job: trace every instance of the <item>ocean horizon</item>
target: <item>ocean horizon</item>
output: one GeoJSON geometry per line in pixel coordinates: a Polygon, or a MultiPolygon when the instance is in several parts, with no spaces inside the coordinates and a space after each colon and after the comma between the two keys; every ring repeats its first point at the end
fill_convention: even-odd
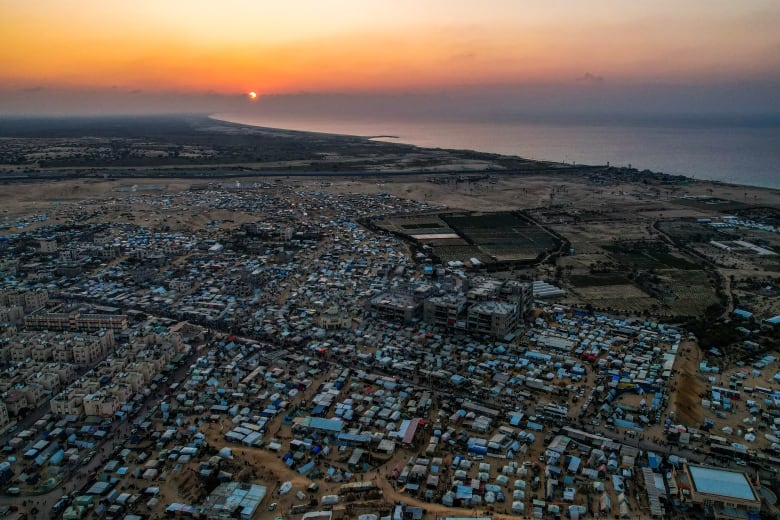
{"type": "Polygon", "coordinates": [[[360,116],[338,117],[316,117],[221,113],[210,116],[215,119],[254,126],[367,137],[386,136],[377,139],[429,148],[463,149],[571,164],[625,166],[705,180],[780,189],[780,119],[771,117],[707,117],[645,116],[606,118],[551,116],[539,116],[520,119],[495,116],[492,120],[447,119],[442,117],[374,120],[360,116]]]}

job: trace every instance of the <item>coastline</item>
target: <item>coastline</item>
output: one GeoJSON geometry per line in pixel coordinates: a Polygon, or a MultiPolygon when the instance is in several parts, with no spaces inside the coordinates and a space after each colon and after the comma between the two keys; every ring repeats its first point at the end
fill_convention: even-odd
{"type": "MultiPolygon", "coordinates": [[[[380,123],[367,125],[369,131],[363,132],[356,126],[363,124],[350,120],[345,125],[339,120],[332,124],[322,120],[315,120],[312,128],[304,128],[301,121],[279,120],[268,119],[268,123],[275,126],[259,124],[250,117],[230,114],[218,113],[207,116],[212,120],[250,127],[368,139],[376,141],[410,145],[418,148],[452,150],[516,157],[531,161],[570,167],[604,167],[610,165],[619,169],[646,172],[653,176],[667,176],[673,178],[684,178],[689,182],[711,182],[719,185],[736,186],[774,190],[780,190],[780,172],[775,173],[774,169],[743,178],[737,177],[736,171],[752,171],[746,168],[734,168],[725,179],[716,175],[706,176],[700,172],[690,173],[680,172],[674,169],[636,167],[631,158],[624,162],[611,161],[597,162],[558,160],[548,157],[542,157],[538,151],[528,153],[496,151],[497,145],[491,149],[474,145],[480,145],[478,134],[473,140],[466,136],[459,136],[467,142],[462,146],[450,146],[445,143],[430,145],[436,138],[429,137],[436,125],[422,124],[420,134],[425,133],[426,137],[420,140],[414,139],[415,135],[405,134],[401,130],[416,127],[416,123],[380,123]],[[384,141],[385,133],[391,134],[392,141],[384,141]],[[385,131],[377,131],[378,127],[385,131]],[[354,130],[350,134],[347,130],[354,130]]],[[[467,123],[456,127],[461,132],[473,130],[477,134],[490,125],[475,124],[473,129],[469,128],[467,123]]],[[[741,160],[751,155],[740,151],[734,156],[741,160]]],[[[503,132],[507,125],[495,124],[496,132],[503,132]]],[[[685,143],[677,145],[677,150],[685,149],[685,143]]],[[[558,148],[564,148],[563,154],[567,153],[564,145],[557,143],[558,148]]],[[[679,132],[689,132],[687,128],[681,128],[679,132]]],[[[708,156],[707,160],[716,160],[708,156]]],[[[686,154],[680,151],[681,157],[686,154]]]]}
{"type": "Polygon", "coordinates": [[[34,154],[26,162],[10,163],[0,169],[0,181],[4,183],[43,182],[70,179],[141,179],[145,178],[212,179],[286,176],[290,177],[371,178],[451,177],[459,182],[469,177],[546,177],[551,181],[570,175],[595,186],[633,184],[648,197],[651,192],[669,194],[694,194],[688,188],[704,197],[718,186],[730,189],[718,191],[734,202],[748,202],[748,191],[780,193],[780,186],[768,186],[666,173],[662,171],[593,163],[535,160],[528,155],[475,151],[475,147],[450,148],[425,146],[401,141],[403,137],[386,131],[367,134],[350,134],[265,126],[221,118],[221,114],[202,114],[152,115],[127,118],[123,116],[102,116],[91,119],[47,118],[34,119],[0,118],[0,136],[16,138],[15,146],[22,146],[21,154],[34,154]],[[97,155],[92,152],[95,138],[119,140],[131,145],[131,138],[141,135],[150,140],[144,148],[130,157],[120,154],[121,148],[111,148],[97,155]],[[41,157],[42,138],[67,139],[71,147],[69,156],[41,157]],[[84,124],[90,124],[92,138],[84,139],[84,124]],[[172,153],[171,142],[187,153],[172,153]]]}

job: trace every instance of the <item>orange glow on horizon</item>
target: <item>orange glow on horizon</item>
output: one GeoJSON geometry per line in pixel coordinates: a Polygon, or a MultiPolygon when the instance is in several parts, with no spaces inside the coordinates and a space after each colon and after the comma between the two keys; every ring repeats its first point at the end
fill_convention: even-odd
{"type": "Polygon", "coordinates": [[[780,20],[780,3],[758,0],[748,7],[732,3],[708,5],[707,9],[669,0],[616,7],[597,0],[584,0],[574,5],[519,5],[509,0],[492,0],[489,10],[468,2],[433,0],[424,4],[382,1],[367,3],[358,1],[308,2],[303,10],[283,5],[227,0],[218,5],[180,0],[141,0],[123,4],[93,0],[19,2],[0,0],[0,31],[5,43],[0,48],[1,86],[18,88],[55,87],[139,90],[145,92],[212,92],[231,95],[246,91],[246,85],[263,85],[263,93],[404,91],[445,89],[454,85],[573,83],[587,74],[615,83],[686,83],[732,81],[780,76],[780,36],[773,21],[780,20]]]}

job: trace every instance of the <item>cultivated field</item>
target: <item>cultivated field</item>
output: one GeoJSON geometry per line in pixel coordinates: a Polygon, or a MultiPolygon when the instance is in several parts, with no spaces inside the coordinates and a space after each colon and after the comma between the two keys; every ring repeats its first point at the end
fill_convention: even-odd
{"type": "Polygon", "coordinates": [[[533,261],[559,245],[559,241],[548,231],[523,217],[514,213],[447,215],[442,218],[462,236],[496,260],[502,262],[510,262],[533,261]]]}

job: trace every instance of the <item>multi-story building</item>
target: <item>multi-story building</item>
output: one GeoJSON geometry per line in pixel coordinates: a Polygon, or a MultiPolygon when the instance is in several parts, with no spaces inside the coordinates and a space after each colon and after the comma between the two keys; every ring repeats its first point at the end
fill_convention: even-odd
{"type": "Polygon", "coordinates": [[[421,305],[412,295],[401,293],[383,293],[371,299],[371,309],[379,316],[389,320],[398,321],[409,322],[415,319],[419,316],[421,305]]]}
{"type": "Polygon", "coordinates": [[[32,346],[31,352],[31,356],[34,361],[39,362],[45,362],[49,361],[53,359],[53,355],[56,347],[52,344],[48,342],[42,341],[32,346]]]}
{"type": "Polygon", "coordinates": [[[46,365],[44,369],[44,373],[56,375],[59,379],[61,385],[65,385],[74,380],[76,373],[73,366],[69,363],[51,362],[46,365]]]}
{"type": "Polygon", "coordinates": [[[23,307],[17,305],[12,306],[0,306],[0,323],[18,323],[22,321],[24,316],[24,312],[23,307]]]}
{"type": "Polygon", "coordinates": [[[518,305],[518,311],[521,319],[531,311],[533,304],[533,283],[516,280],[507,280],[502,287],[501,292],[506,300],[518,305]]]}
{"type": "Polygon", "coordinates": [[[102,391],[100,392],[92,393],[85,395],[83,399],[84,413],[89,416],[111,417],[121,408],[121,401],[115,396],[102,391]]]}
{"type": "Polygon", "coordinates": [[[26,316],[24,322],[27,329],[41,330],[64,331],[64,330],[86,332],[97,331],[103,329],[109,329],[115,331],[120,331],[128,327],[128,319],[127,315],[90,314],[82,314],[75,312],[70,313],[42,313],[26,316]]]}
{"type": "Polygon", "coordinates": [[[148,382],[155,376],[156,372],[155,368],[152,364],[145,361],[137,361],[127,364],[124,368],[129,373],[139,373],[144,382],[148,382]]]}
{"type": "Polygon", "coordinates": [[[458,295],[446,295],[444,296],[436,296],[426,299],[423,306],[423,318],[426,323],[446,327],[455,327],[463,315],[467,305],[467,301],[465,297],[458,295]]]}
{"type": "Polygon", "coordinates": [[[75,338],[71,349],[73,354],[73,362],[78,365],[90,365],[103,358],[107,355],[108,351],[107,347],[103,342],[98,339],[87,337],[75,338]]]}
{"type": "Polygon", "coordinates": [[[73,363],[74,356],[73,355],[73,350],[70,346],[66,345],[60,345],[53,350],[52,355],[52,360],[56,362],[63,363],[73,363]]]}
{"type": "Polygon", "coordinates": [[[50,402],[50,408],[52,413],[56,416],[62,417],[68,415],[82,415],[84,411],[83,403],[84,393],[73,389],[67,389],[54,396],[50,402]]]}
{"type": "Polygon", "coordinates": [[[515,303],[499,302],[481,302],[473,305],[468,309],[467,327],[468,331],[474,334],[481,335],[487,335],[497,338],[502,338],[517,328],[519,321],[519,316],[518,307],[515,303]]]}
{"type": "Polygon", "coordinates": [[[55,253],[58,249],[57,240],[39,240],[39,252],[45,254],[55,253]]]}
{"type": "Polygon", "coordinates": [[[61,389],[62,382],[58,374],[55,372],[46,371],[46,372],[41,371],[36,373],[34,377],[35,383],[41,385],[46,393],[52,394],[57,392],[61,389]]]}
{"type": "Polygon", "coordinates": [[[105,392],[115,397],[119,401],[120,405],[129,401],[132,397],[134,393],[133,388],[129,384],[122,382],[118,382],[105,387],[105,392]]]}
{"type": "Polygon", "coordinates": [[[7,411],[11,415],[18,416],[22,410],[30,408],[26,395],[24,393],[17,390],[9,391],[4,400],[7,411]]]}
{"type": "Polygon", "coordinates": [[[3,401],[0,401],[0,433],[3,432],[10,426],[11,422],[7,407],[3,401]]]}
{"type": "Polygon", "coordinates": [[[490,278],[479,278],[471,279],[471,287],[466,293],[467,299],[471,302],[491,301],[499,297],[503,283],[498,280],[490,278]]]}
{"type": "Polygon", "coordinates": [[[7,353],[9,361],[18,362],[22,362],[31,357],[32,351],[32,345],[26,342],[17,342],[9,345],[7,349],[7,353]]]}
{"type": "Polygon", "coordinates": [[[135,371],[130,371],[128,372],[120,372],[117,376],[116,381],[129,385],[133,392],[139,392],[152,377],[146,378],[139,372],[135,371]]]}
{"type": "Polygon", "coordinates": [[[46,391],[46,388],[38,382],[34,381],[29,382],[19,386],[18,389],[26,398],[29,408],[36,408],[42,400],[46,391]]]}
{"type": "Polygon", "coordinates": [[[48,291],[41,289],[33,290],[20,291],[8,290],[0,292],[0,305],[5,306],[20,306],[27,312],[43,307],[48,301],[48,291]]]}

